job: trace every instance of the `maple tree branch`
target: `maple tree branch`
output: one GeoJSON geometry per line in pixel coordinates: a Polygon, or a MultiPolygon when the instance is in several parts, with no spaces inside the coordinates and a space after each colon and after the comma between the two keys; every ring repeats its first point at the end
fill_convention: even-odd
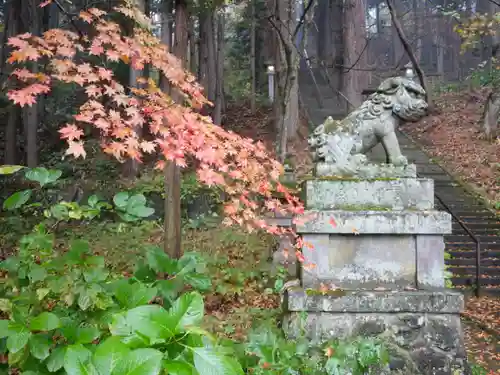
{"type": "Polygon", "coordinates": [[[60,0],[53,0],[53,2],[59,9],[70,21],[73,26],[79,34],[80,38],[84,40],[84,34],[76,22],[75,19],[76,16],[68,12],[64,6],[58,1],[60,0]]]}

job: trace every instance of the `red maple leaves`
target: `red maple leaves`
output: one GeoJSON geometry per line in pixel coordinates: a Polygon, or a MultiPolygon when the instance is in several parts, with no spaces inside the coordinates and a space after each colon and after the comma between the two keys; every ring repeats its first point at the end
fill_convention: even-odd
{"type": "MultiPolygon", "coordinates": [[[[295,214],[303,212],[303,206],[279,181],[283,166],[271,158],[264,146],[213,124],[211,118],[200,115],[197,110],[209,103],[203,95],[201,87],[192,74],[182,69],[181,63],[148,29],[148,18],[133,7],[117,7],[116,11],[134,20],[137,26],[132,36],[124,36],[119,25],[111,20],[102,9],[90,9],[80,13],[79,17],[94,28],[94,32],[82,38],[75,32],[59,29],[48,30],[40,37],[29,34],[22,34],[10,39],[9,44],[13,49],[8,61],[12,64],[44,60],[49,70],[39,73],[24,69],[15,70],[13,74],[19,85],[8,93],[9,99],[21,106],[32,105],[38,95],[48,93],[53,83],[71,83],[82,87],[88,98],[74,117],[74,122],[64,125],[59,131],[61,138],[68,142],[67,154],[77,157],[85,157],[83,126],[91,126],[99,130],[103,150],[121,161],[128,157],[141,162],[143,154],[159,153],[157,167],[162,169],[166,160],[174,161],[178,166],[186,166],[187,156],[196,158],[199,166],[198,175],[199,180],[208,185],[216,184],[223,188],[229,197],[226,209],[226,223],[244,225],[249,229],[262,227],[272,233],[283,233],[285,229],[267,225],[262,219],[262,211],[269,210],[274,212],[295,214]],[[139,80],[138,87],[131,87],[128,91],[115,78],[112,71],[106,67],[108,63],[121,60],[136,69],[141,69],[147,64],[168,80],[171,86],[181,93],[188,106],[174,102],[170,96],[159,88],[153,80],[139,80]],[[279,200],[273,197],[273,188],[283,196],[279,200]],[[83,56],[92,56],[93,63],[88,63],[83,56]],[[144,139],[139,134],[151,134],[152,138],[144,139]],[[101,58],[101,64],[95,64],[96,57],[101,58]],[[147,132],[140,131],[146,127],[147,132]]],[[[48,6],[50,0],[43,3],[48,6]]]]}

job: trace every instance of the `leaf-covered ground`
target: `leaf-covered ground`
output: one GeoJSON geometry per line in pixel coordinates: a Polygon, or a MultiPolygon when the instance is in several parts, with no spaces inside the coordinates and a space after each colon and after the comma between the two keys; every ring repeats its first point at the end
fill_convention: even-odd
{"type": "Polygon", "coordinates": [[[493,203],[500,201],[500,143],[487,141],[481,137],[480,127],[483,104],[486,96],[482,91],[472,93],[446,93],[436,98],[436,103],[439,109],[439,113],[425,118],[416,124],[407,124],[402,127],[403,131],[425,148],[428,154],[437,159],[449,171],[467,183],[471,185],[480,193],[493,203]]]}
{"type": "Polygon", "coordinates": [[[488,329],[497,332],[498,336],[500,336],[500,299],[493,297],[481,297],[479,298],[469,298],[466,302],[466,308],[463,314],[467,318],[479,323],[488,329]]]}
{"type": "Polygon", "coordinates": [[[466,308],[462,315],[464,316],[463,323],[465,342],[469,356],[478,364],[490,370],[490,374],[500,374],[500,299],[489,297],[482,297],[480,298],[468,298],[466,301],[466,308]]]}

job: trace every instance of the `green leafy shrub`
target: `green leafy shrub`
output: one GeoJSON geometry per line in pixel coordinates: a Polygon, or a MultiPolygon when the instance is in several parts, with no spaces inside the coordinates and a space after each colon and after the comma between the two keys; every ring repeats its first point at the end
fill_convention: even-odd
{"type": "Polygon", "coordinates": [[[363,338],[345,341],[333,340],[318,346],[304,337],[294,339],[286,338],[278,329],[271,326],[262,326],[255,330],[249,337],[249,341],[239,349],[241,361],[248,373],[257,374],[264,374],[341,375],[349,373],[353,375],[365,375],[371,370],[384,367],[388,364],[388,354],[381,343],[374,339],[368,338],[363,338]]]}
{"type": "Polygon", "coordinates": [[[0,175],[11,174],[23,169],[25,170],[24,177],[29,181],[37,183],[37,187],[16,192],[9,196],[3,203],[3,210],[12,212],[38,216],[42,212],[44,217],[58,221],[81,220],[91,220],[97,217],[100,217],[103,212],[114,212],[123,220],[127,222],[134,222],[148,217],[154,214],[154,209],[146,206],[146,197],[142,194],[137,194],[131,195],[127,192],[120,192],[114,195],[113,200],[114,206],[102,200],[96,195],[91,195],[87,200],[87,204],[80,204],[77,202],[68,202],[58,198],[56,203],[45,200],[28,203],[36,193],[47,187],[55,186],[62,175],[62,171],[48,169],[41,167],[31,169],[20,166],[2,166],[0,170],[0,175]]]}
{"type": "Polygon", "coordinates": [[[8,368],[27,374],[65,373],[70,375],[77,374],[160,374],[168,369],[168,373],[229,374],[243,374],[241,367],[227,348],[222,349],[207,332],[200,328],[204,313],[203,297],[197,292],[184,293],[177,297],[173,297],[176,293],[168,289],[176,283],[164,283],[183,274],[184,279],[189,273],[193,258],[187,257],[176,262],[170,261],[154,251],[148,255],[148,264],[160,267],[162,271],[174,272],[171,278],[147,283],[142,282],[136,277],[128,279],[111,273],[105,265],[103,258],[91,254],[85,242],[75,241],[65,253],[53,250],[53,235],[46,232],[43,226],[38,226],[33,233],[22,238],[19,254],[4,261],[0,266],[3,271],[0,308],[8,319],[0,320],[1,349],[8,357],[8,368]],[[167,295],[173,296],[165,305],[158,304],[158,298],[167,295]],[[165,259],[169,265],[164,267],[165,259]]]}

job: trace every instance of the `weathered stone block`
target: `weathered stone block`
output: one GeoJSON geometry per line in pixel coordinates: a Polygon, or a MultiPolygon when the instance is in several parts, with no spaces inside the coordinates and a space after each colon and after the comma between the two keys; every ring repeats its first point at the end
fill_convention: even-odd
{"type": "Polygon", "coordinates": [[[426,211],[415,211],[407,210],[395,212],[393,211],[357,211],[335,210],[327,210],[323,211],[308,211],[304,214],[305,222],[296,224],[296,232],[304,234],[320,233],[329,234],[396,234],[400,235],[407,234],[450,234],[452,229],[451,222],[451,215],[446,212],[432,210],[426,211]]]}
{"type": "Polygon", "coordinates": [[[343,338],[362,335],[380,338],[390,354],[390,374],[409,375],[469,375],[459,313],[463,307],[463,297],[460,293],[444,291],[440,292],[376,292],[372,293],[362,292],[347,293],[345,296],[337,297],[330,295],[309,294],[299,290],[290,290],[284,300],[286,312],[284,323],[285,332],[292,337],[299,336],[303,331],[313,341],[323,341],[333,338],[343,338]]]}
{"type": "Polygon", "coordinates": [[[382,180],[338,180],[318,179],[305,181],[302,188],[304,202],[307,209],[314,210],[324,210],[341,209],[350,211],[355,210],[385,209],[398,210],[408,209],[429,210],[434,209],[434,184],[432,179],[418,179],[406,178],[404,179],[382,180]]]}
{"type": "Polygon", "coordinates": [[[305,245],[302,250],[306,263],[313,263],[314,267],[301,269],[301,279],[304,287],[311,288],[318,287],[321,283],[349,289],[358,288],[372,288],[382,286],[389,288],[401,288],[409,286],[416,287],[416,248],[414,236],[378,235],[349,236],[320,234],[304,234],[303,238],[305,245]]]}
{"type": "Polygon", "coordinates": [[[303,234],[304,245],[302,251],[307,264],[313,263],[313,267],[301,268],[301,275],[302,285],[307,288],[315,288],[321,284],[332,285],[343,288],[350,289],[356,288],[371,289],[378,287],[401,289],[409,287],[424,289],[444,288],[444,241],[442,235],[395,235],[391,234],[355,235],[303,234]]]}
{"type": "MultiPolygon", "coordinates": [[[[351,174],[351,177],[366,178],[417,178],[417,169],[415,164],[410,164],[403,166],[395,166],[391,164],[367,164],[359,167],[355,172],[351,174]]],[[[331,176],[335,176],[339,174],[339,166],[334,164],[324,163],[317,163],[315,167],[314,174],[319,177],[331,176]]],[[[343,173],[344,177],[345,173],[343,173]]]]}
{"type": "Polygon", "coordinates": [[[425,289],[445,286],[444,274],[445,270],[444,257],[445,245],[443,236],[435,235],[417,235],[416,240],[417,285],[418,289],[425,289]]]}
{"type": "Polygon", "coordinates": [[[313,290],[305,290],[301,288],[288,289],[285,295],[285,310],[289,312],[298,312],[305,311],[309,312],[354,313],[377,313],[381,312],[408,313],[460,314],[464,307],[464,299],[461,293],[447,290],[425,291],[350,291],[336,290],[323,293],[313,290]]]}

